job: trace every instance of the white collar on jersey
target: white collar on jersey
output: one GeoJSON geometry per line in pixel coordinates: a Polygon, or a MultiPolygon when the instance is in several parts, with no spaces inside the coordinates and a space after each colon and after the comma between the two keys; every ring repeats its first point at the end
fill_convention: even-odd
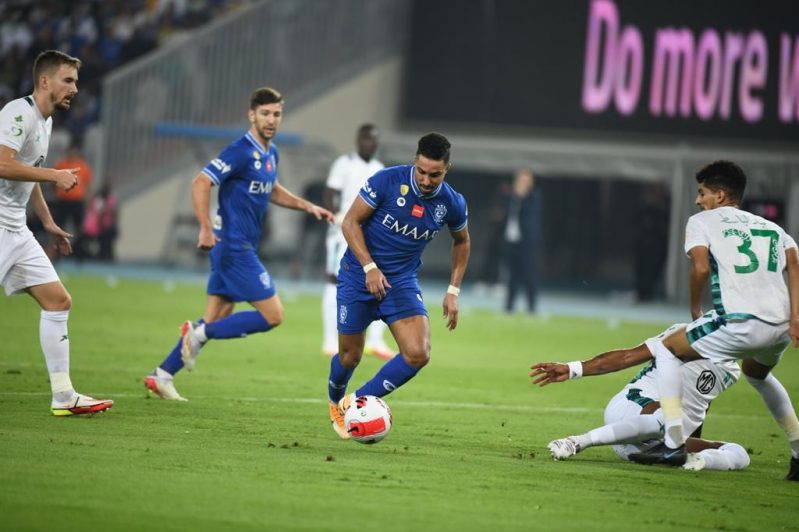
{"type": "Polygon", "coordinates": [[[267,151],[265,151],[263,146],[253,137],[250,131],[248,131],[245,135],[245,136],[249,142],[250,141],[253,145],[260,153],[261,154],[265,156],[267,155],[267,151]]]}
{"type": "Polygon", "coordinates": [[[429,199],[435,197],[440,191],[443,186],[443,181],[439,185],[431,194],[424,195],[419,188],[415,180],[415,165],[411,165],[409,177],[411,182],[412,189],[417,196],[424,199],[429,199]]]}

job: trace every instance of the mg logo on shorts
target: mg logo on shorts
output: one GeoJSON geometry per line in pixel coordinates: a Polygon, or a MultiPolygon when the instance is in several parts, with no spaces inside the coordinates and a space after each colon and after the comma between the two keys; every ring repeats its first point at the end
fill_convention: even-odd
{"type": "Polygon", "coordinates": [[[715,384],[716,380],[716,376],[712,371],[708,370],[704,370],[697,379],[696,386],[697,391],[706,396],[713,388],[715,384]]]}
{"type": "Polygon", "coordinates": [[[348,310],[347,312],[347,307],[346,305],[342,305],[340,306],[339,315],[339,322],[343,324],[346,323],[347,316],[348,310]]]}

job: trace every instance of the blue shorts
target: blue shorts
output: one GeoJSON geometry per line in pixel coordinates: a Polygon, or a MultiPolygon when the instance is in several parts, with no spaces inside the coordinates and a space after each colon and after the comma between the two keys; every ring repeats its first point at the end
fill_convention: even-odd
{"type": "Polygon", "coordinates": [[[380,301],[367,291],[365,287],[360,281],[354,282],[345,277],[340,275],[337,282],[338,331],[343,334],[359,334],[366,330],[370,323],[379,319],[390,325],[394,322],[407,317],[419,315],[428,316],[427,310],[424,305],[418,281],[414,278],[398,283],[392,283],[392,288],[388,289],[384,298],[380,301]]]}
{"type": "Polygon", "coordinates": [[[232,301],[237,302],[245,301],[250,302],[267,299],[275,295],[276,291],[270,275],[259,259],[254,250],[243,250],[233,249],[217,244],[210,250],[210,257],[211,271],[207,286],[207,294],[222,296],[232,301]]]}

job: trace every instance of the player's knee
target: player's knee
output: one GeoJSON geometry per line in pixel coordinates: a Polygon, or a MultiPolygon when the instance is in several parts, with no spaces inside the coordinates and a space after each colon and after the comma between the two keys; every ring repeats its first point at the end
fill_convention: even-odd
{"type": "Polygon", "coordinates": [[[346,368],[353,368],[357,366],[362,356],[363,349],[356,346],[340,346],[339,355],[339,359],[342,365],[346,368]]]}
{"type": "Polygon", "coordinates": [[[408,352],[402,352],[403,357],[404,356],[407,363],[415,368],[420,369],[426,365],[430,359],[430,346],[428,341],[417,346],[414,346],[406,350],[408,352]]]}
{"type": "Polygon", "coordinates": [[[284,313],[282,307],[274,311],[269,313],[265,318],[271,327],[274,328],[280,325],[283,321],[284,313]]]}
{"type": "Polygon", "coordinates": [[[66,311],[71,309],[72,299],[69,293],[65,290],[60,294],[48,302],[44,310],[53,311],[66,311]]]}

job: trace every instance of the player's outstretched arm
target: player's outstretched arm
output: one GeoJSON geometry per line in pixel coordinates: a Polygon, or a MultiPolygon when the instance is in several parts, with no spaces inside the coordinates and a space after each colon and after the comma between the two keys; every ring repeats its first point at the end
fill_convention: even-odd
{"type": "Polygon", "coordinates": [[[567,363],[547,362],[538,363],[531,366],[531,373],[532,383],[542,387],[552,383],[565,381],[583,376],[593,376],[621,370],[640,364],[652,358],[649,348],[644,343],[632,348],[614,350],[602,353],[587,361],[567,363]],[[577,372],[573,366],[580,365],[582,370],[577,372]]]}
{"type": "Polygon", "coordinates": [[[790,312],[789,335],[794,347],[799,347],[799,251],[795,248],[790,248],[786,250],[786,265],[788,286],[790,302],[790,312]]]}
{"type": "Polygon", "coordinates": [[[62,189],[68,191],[78,184],[77,168],[58,170],[50,168],[33,167],[25,165],[16,160],[17,151],[6,146],[0,146],[0,176],[5,179],[16,181],[39,182],[50,182],[62,189]]]}
{"type": "Polygon", "coordinates": [[[210,191],[213,184],[210,178],[205,173],[200,173],[193,180],[191,189],[193,210],[200,226],[197,248],[204,250],[209,250],[216,244],[217,239],[213,232],[209,211],[210,207],[210,191]]]}
{"type": "Polygon", "coordinates": [[[271,202],[283,207],[307,212],[319,220],[323,219],[329,223],[333,223],[335,217],[333,213],[326,209],[302,198],[292,193],[278,183],[274,187],[271,194],[271,202]]]}
{"type": "Polygon", "coordinates": [[[35,213],[42,223],[44,229],[53,236],[56,247],[61,255],[68,255],[72,253],[71,241],[72,235],[64,231],[55,223],[45,200],[39,184],[37,183],[31,192],[30,201],[31,206],[35,213]]]}
{"type": "Polygon", "coordinates": [[[348,246],[364,269],[365,275],[365,284],[368,291],[379,300],[385,297],[386,289],[392,287],[383,273],[374,261],[366,245],[364,234],[361,226],[374,214],[375,210],[365,202],[359,195],[353,202],[342,222],[342,231],[348,246]]]}
{"type": "Polygon", "coordinates": [[[470,239],[468,228],[465,226],[463,230],[451,232],[453,238],[453,242],[451,255],[452,259],[452,268],[450,282],[447,292],[444,297],[443,304],[443,316],[447,321],[447,328],[452,331],[456,328],[458,321],[458,297],[463,278],[466,270],[470,253],[470,239]]]}

